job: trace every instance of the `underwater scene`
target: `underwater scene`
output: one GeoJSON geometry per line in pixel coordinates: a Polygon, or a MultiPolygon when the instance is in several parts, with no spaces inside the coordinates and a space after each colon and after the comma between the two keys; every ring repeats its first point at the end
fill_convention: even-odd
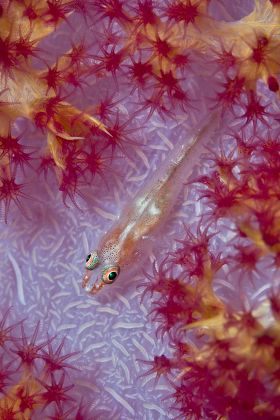
{"type": "Polygon", "coordinates": [[[280,419],[280,126],[280,0],[61,0],[0,0],[0,420],[163,420],[168,419],[207,420],[280,419]]]}

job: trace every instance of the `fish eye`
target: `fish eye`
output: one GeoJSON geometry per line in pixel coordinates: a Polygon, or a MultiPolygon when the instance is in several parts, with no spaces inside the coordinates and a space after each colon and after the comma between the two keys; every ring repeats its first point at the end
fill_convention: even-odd
{"type": "Polygon", "coordinates": [[[99,262],[99,258],[96,252],[96,251],[93,252],[87,255],[86,260],[86,269],[91,270],[92,270],[97,266],[99,262]]]}
{"type": "Polygon", "coordinates": [[[105,267],[102,273],[102,279],[103,283],[107,284],[111,284],[115,281],[119,274],[120,270],[119,266],[108,266],[110,267],[105,267]]]}

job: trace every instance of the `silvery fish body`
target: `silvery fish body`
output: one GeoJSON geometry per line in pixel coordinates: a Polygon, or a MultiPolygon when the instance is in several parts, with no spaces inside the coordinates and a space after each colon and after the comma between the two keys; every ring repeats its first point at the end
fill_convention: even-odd
{"type": "Polygon", "coordinates": [[[139,263],[139,256],[145,258],[151,249],[152,239],[164,224],[176,202],[177,197],[183,185],[186,181],[203,150],[205,140],[217,125],[219,118],[219,111],[210,115],[205,124],[196,129],[188,141],[176,146],[167,160],[161,165],[160,169],[155,171],[150,181],[141,188],[135,196],[132,202],[125,207],[113,226],[102,238],[96,251],[91,252],[86,258],[86,271],[83,278],[82,286],[91,294],[95,294],[107,284],[111,284],[125,272],[130,271],[132,267],[139,263]]]}

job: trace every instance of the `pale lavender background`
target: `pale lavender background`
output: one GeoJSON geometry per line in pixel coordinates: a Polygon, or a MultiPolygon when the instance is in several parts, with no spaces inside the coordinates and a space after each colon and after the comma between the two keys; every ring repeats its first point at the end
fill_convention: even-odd
{"type": "MultiPolygon", "coordinates": [[[[145,278],[142,272],[144,267],[139,267],[138,273],[127,285],[119,281],[114,286],[114,292],[106,290],[97,297],[88,297],[80,287],[80,283],[86,254],[97,245],[99,238],[111,225],[123,206],[168,155],[174,144],[184,138],[201,115],[193,111],[188,115],[178,115],[178,121],[165,123],[155,115],[134,137],[142,143],[140,147],[129,149],[129,159],[120,157],[114,161],[112,168],[118,174],[109,182],[109,189],[97,179],[91,188],[86,188],[87,203],[77,200],[84,211],[80,212],[69,202],[69,210],[62,203],[62,197],[56,186],[56,180],[51,175],[46,183],[43,177],[37,178],[35,173],[27,169],[23,179],[31,182],[26,191],[35,198],[24,203],[29,220],[25,219],[17,209],[10,209],[8,225],[1,224],[0,239],[0,255],[1,261],[0,284],[1,309],[12,305],[11,321],[26,318],[27,331],[31,331],[37,321],[41,321],[41,338],[48,332],[59,337],[67,336],[65,352],[82,351],[72,359],[82,372],[72,374],[71,379],[78,385],[77,392],[84,395],[91,415],[98,419],[163,419],[176,417],[177,413],[167,409],[171,402],[161,400],[172,390],[167,382],[162,379],[154,388],[154,376],[138,378],[148,367],[139,363],[137,359],[151,360],[153,356],[166,352],[166,343],[156,339],[155,334],[156,327],[147,316],[151,308],[149,298],[140,305],[141,291],[135,287],[145,278]]],[[[201,210],[195,196],[187,197],[187,190],[183,189],[155,254],[159,259],[175,245],[174,239],[181,236],[183,223],[190,225],[196,221],[201,210]]],[[[42,46],[50,52],[49,62],[69,46],[69,27],[63,25],[56,33],[43,42],[42,46]]],[[[43,150],[47,140],[27,122],[19,119],[14,128],[16,134],[25,130],[24,143],[43,150]]],[[[106,90],[104,81],[85,90],[87,95],[77,92],[75,104],[81,108],[96,103],[106,90]]],[[[236,2],[236,10],[231,6],[233,2],[217,2],[217,15],[236,18],[242,16],[241,7],[247,13],[252,2],[243,1],[236,2]]],[[[206,114],[207,110],[203,97],[206,92],[206,81],[193,76],[188,78],[186,86],[198,101],[199,106],[206,114]]],[[[84,34],[84,22],[74,16],[71,20],[77,32],[70,39],[77,39],[84,34]]],[[[132,108],[126,98],[118,107],[120,112],[129,118],[132,108]]],[[[90,34],[93,52],[97,52],[93,30],[90,34]]],[[[134,122],[134,126],[143,127],[141,116],[134,122]]],[[[220,238],[219,247],[223,247],[228,238],[220,238]]],[[[119,97],[124,98],[124,92],[120,90],[119,97]]],[[[108,80],[110,88],[114,90],[114,85],[108,80]]],[[[150,266],[144,266],[149,272],[150,266]]],[[[214,82],[210,89],[215,89],[214,82]]]]}

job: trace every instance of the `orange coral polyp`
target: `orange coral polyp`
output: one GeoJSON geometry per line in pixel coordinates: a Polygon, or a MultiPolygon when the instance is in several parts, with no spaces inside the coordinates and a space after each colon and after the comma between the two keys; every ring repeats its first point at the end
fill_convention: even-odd
{"type": "Polygon", "coordinates": [[[268,30],[266,31],[253,31],[246,40],[244,39],[239,49],[238,56],[239,60],[238,69],[239,75],[245,77],[247,89],[255,89],[257,80],[261,79],[266,83],[268,76],[275,76],[280,73],[280,61],[278,51],[278,39],[279,33],[276,29],[268,30]]]}
{"type": "Polygon", "coordinates": [[[262,36],[258,39],[257,40],[257,46],[253,48],[252,47],[252,52],[251,59],[260,65],[261,63],[265,62],[267,52],[265,51],[267,46],[269,42],[267,38],[262,36]]]}

